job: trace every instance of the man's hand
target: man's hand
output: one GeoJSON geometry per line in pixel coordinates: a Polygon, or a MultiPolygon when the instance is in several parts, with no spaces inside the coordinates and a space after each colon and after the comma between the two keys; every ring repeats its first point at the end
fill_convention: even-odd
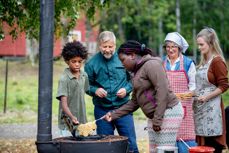
{"type": "Polygon", "coordinates": [[[120,88],[116,94],[119,98],[124,98],[126,95],[126,89],[125,88],[121,88],[121,90],[120,88]]]}
{"type": "Polygon", "coordinates": [[[112,120],[111,113],[109,111],[105,116],[104,120],[105,120],[109,122],[113,121],[112,120]]]}
{"type": "Polygon", "coordinates": [[[96,95],[97,96],[101,98],[103,98],[107,96],[107,91],[106,91],[102,88],[98,88],[95,93],[96,95]]]}

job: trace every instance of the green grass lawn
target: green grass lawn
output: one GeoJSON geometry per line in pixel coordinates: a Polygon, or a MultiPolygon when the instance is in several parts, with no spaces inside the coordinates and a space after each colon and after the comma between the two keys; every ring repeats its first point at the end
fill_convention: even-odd
{"type": "MultiPolygon", "coordinates": [[[[5,61],[0,60],[0,73],[1,77],[0,82],[0,92],[3,94],[0,94],[0,123],[26,123],[31,122],[35,123],[37,119],[38,95],[38,65],[33,66],[28,62],[20,61],[22,62],[16,61],[10,61],[8,69],[8,79],[7,102],[7,112],[5,115],[3,112],[4,97],[5,77],[5,61]]],[[[57,121],[58,107],[58,102],[55,98],[57,87],[59,77],[66,65],[63,61],[55,61],[53,68],[53,101],[52,105],[53,105],[52,109],[53,121],[55,122],[57,121]]],[[[86,99],[87,115],[89,121],[94,120],[93,113],[93,105],[90,97],[86,95],[85,97],[86,99]]],[[[140,109],[134,113],[135,119],[144,120],[146,119],[140,109]]],[[[223,98],[225,106],[229,106],[229,90],[223,94],[223,98]]]]}

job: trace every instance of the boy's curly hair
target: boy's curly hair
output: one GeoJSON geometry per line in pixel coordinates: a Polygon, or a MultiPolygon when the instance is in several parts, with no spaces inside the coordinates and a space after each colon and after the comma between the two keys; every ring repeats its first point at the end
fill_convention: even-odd
{"type": "Polygon", "coordinates": [[[65,45],[62,51],[62,54],[61,54],[63,57],[65,61],[69,61],[71,59],[75,57],[81,57],[83,59],[87,59],[88,53],[87,49],[85,49],[87,48],[83,46],[83,44],[78,41],[72,41],[74,42],[70,42],[65,45]]]}

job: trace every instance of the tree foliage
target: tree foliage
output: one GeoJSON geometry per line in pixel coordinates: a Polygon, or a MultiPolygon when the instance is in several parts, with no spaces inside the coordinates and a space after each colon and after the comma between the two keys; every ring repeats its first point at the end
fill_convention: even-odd
{"type": "MultiPolygon", "coordinates": [[[[176,31],[176,0],[156,0],[152,1],[148,0],[123,0],[123,3],[118,5],[116,4],[102,10],[101,15],[103,20],[101,22],[101,29],[109,29],[114,31],[121,42],[125,40],[131,39],[135,39],[147,44],[152,48],[159,51],[159,44],[164,42],[159,37],[163,37],[169,32],[176,31]],[[159,23],[162,22],[162,33],[159,29],[159,23]]],[[[205,26],[211,27],[216,30],[220,40],[223,49],[225,54],[229,54],[229,35],[228,36],[229,30],[229,10],[227,9],[229,6],[229,1],[225,0],[191,0],[193,1],[180,0],[181,26],[181,34],[187,39],[190,46],[189,50],[186,54],[193,55],[192,49],[195,44],[193,40],[194,36],[193,31],[194,29],[197,33],[205,26]]]]}
{"type": "Polygon", "coordinates": [[[101,29],[109,29],[115,32],[119,39],[119,35],[122,41],[129,39],[133,39],[144,42],[144,43],[148,44],[157,43],[158,31],[158,21],[169,13],[169,7],[173,1],[161,0],[156,0],[152,1],[148,0],[140,1],[142,0],[123,0],[122,4],[117,5],[113,5],[108,8],[102,10],[101,17],[101,29]]]}
{"type": "MultiPolygon", "coordinates": [[[[40,12],[40,0],[0,0],[0,32],[2,37],[5,31],[6,33],[6,29],[3,29],[3,23],[7,23],[11,28],[9,32],[16,39],[18,32],[26,32],[26,36],[37,39],[39,34],[39,28],[40,22],[39,18],[40,12]]],[[[88,18],[93,19],[93,15],[95,14],[96,10],[107,6],[108,2],[104,0],[55,0],[55,33],[57,37],[63,34],[67,34],[69,30],[75,26],[76,22],[80,15],[80,12],[85,12],[88,18]]]]}
{"type": "MultiPolygon", "coordinates": [[[[118,43],[122,42],[129,39],[134,39],[147,44],[147,45],[156,50],[159,50],[160,43],[163,43],[163,39],[168,32],[176,31],[176,0],[99,0],[55,0],[55,32],[56,36],[67,34],[69,30],[75,26],[76,22],[82,10],[91,20],[91,26],[99,24],[102,31],[103,30],[109,30],[114,31],[118,39],[118,43]],[[99,17],[93,18],[95,14],[99,14],[99,17]]],[[[229,6],[229,1],[225,0],[194,0],[190,1],[180,0],[180,6],[181,33],[187,40],[190,45],[190,48],[188,54],[192,55],[192,49],[195,44],[194,40],[195,36],[205,25],[215,29],[219,37],[223,49],[226,54],[229,54],[229,10],[227,9],[229,6]],[[192,32],[196,30],[196,34],[192,32]]],[[[3,33],[2,24],[4,22],[8,23],[13,28],[10,32],[11,35],[16,36],[19,31],[25,31],[28,36],[38,38],[39,32],[39,0],[0,0],[0,33],[3,33]],[[19,25],[16,29],[15,25],[19,25]]]]}

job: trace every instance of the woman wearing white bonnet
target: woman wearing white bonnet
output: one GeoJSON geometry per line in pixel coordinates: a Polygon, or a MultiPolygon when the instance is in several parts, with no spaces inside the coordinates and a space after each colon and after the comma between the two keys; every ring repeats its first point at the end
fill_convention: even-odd
{"type": "MultiPolygon", "coordinates": [[[[166,35],[164,42],[164,51],[165,49],[167,55],[165,56],[163,60],[164,61],[164,65],[172,90],[177,94],[175,95],[192,95],[192,94],[196,87],[195,83],[195,79],[196,69],[193,60],[182,54],[184,54],[185,53],[189,46],[186,40],[177,32],[171,32],[166,35]]],[[[180,139],[184,140],[190,147],[192,146],[196,146],[197,144],[195,140],[196,135],[195,134],[194,127],[193,112],[192,108],[193,98],[190,96],[182,96],[182,100],[180,97],[185,114],[180,128],[178,132],[177,138],[177,142],[178,152],[181,153],[189,153],[188,149],[180,139]]]]}
{"type": "Polygon", "coordinates": [[[170,32],[172,33],[168,33],[165,39],[165,42],[170,41],[176,43],[176,45],[178,45],[180,49],[180,52],[181,50],[184,54],[185,52],[188,48],[189,46],[187,42],[183,37],[184,36],[182,36],[177,32],[170,32]]]}

